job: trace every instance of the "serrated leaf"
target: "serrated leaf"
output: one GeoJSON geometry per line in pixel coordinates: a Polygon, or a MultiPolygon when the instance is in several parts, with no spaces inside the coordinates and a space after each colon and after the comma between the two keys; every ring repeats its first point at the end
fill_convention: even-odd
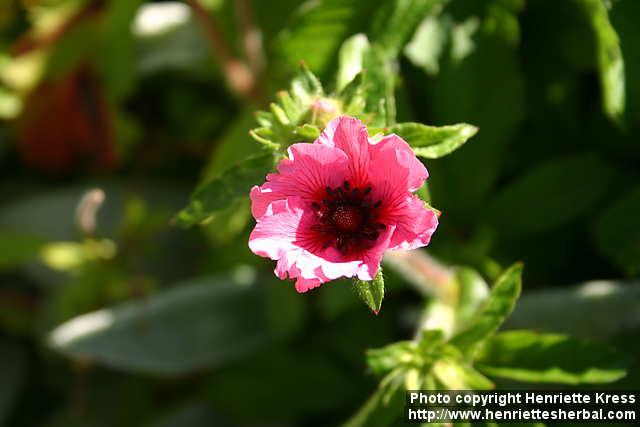
{"type": "Polygon", "coordinates": [[[70,357],[88,359],[100,364],[134,372],[143,372],[160,375],[178,375],[206,367],[219,366],[247,355],[266,343],[268,336],[261,296],[254,287],[238,284],[227,278],[209,277],[178,284],[174,287],[140,301],[133,301],[114,307],[79,316],[57,327],[49,336],[49,345],[54,349],[70,357]]]}
{"type": "Polygon", "coordinates": [[[381,267],[374,279],[370,281],[365,281],[355,278],[353,282],[356,293],[361,300],[377,315],[380,311],[384,295],[384,280],[381,267]]]}
{"type": "Polygon", "coordinates": [[[199,187],[192,196],[190,204],[177,215],[175,219],[176,224],[181,227],[189,227],[204,221],[217,212],[221,211],[240,198],[247,197],[252,186],[262,183],[273,166],[274,160],[273,153],[265,152],[249,158],[224,172],[218,177],[213,179],[199,187]]]}
{"type": "Polygon", "coordinates": [[[615,381],[625,376],[630,360],[626,355],[605,344],[576,339],[563,334],[541,334],[531,331],[505,331],[488,339],[481,349],[475,360],[475,366],[487,375],[519,381],[565,384],[607,383],[615,381]]]}
{"type": "Polygon", "coordinates": [[[610,22],[607,9],[603,0],[579,0],[586,11],[596,36],[597,55],[604,111],[613,121],[621,123],[625,108],[625,68],[619,39],[617,34],[610,22]]]}
{"type": "Polygon", "coordinates": [[[407,122],[393,125],[388,127],[387,132],[394,133],[406,140],[412,147],[416,155],[422,157],[432,159],[439,158],[449,154],[464,144],[467,140],[475,135],[479,131],[477,127],[464,123],[453,125],[437,127],[435,126],[429,126],[418,123],[407,122]]]}
{"type": "Polygon", "coordinates": [[[521,291],[521,284],[522,264],[518,263],[512,266],[503,273],[496,281],[487,300],[480,310],[470,322],[470,326],[459,333],[451,340],[451,344],[457,347],[466,355],[473,355],[478,345],[491,336],[500,327],[507,317],[513,310],[521,291]]]}

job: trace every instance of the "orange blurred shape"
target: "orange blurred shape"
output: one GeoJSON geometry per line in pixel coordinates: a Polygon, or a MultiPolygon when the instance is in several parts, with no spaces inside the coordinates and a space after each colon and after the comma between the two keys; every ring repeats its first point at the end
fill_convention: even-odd
{"type": "Polygon", "coordinates": [[[82,66],[56,80],[46,81],[42,83],[27,97],[23,112],[18,121],[17,132],[19,152],[23,160],[28,166],[52,175],[67,174],[74,171],[99,172],[115,168],[116,160],[113,143],[113,133],[112,122],[103,92],[95,75],[88,66],[82,66]]]}

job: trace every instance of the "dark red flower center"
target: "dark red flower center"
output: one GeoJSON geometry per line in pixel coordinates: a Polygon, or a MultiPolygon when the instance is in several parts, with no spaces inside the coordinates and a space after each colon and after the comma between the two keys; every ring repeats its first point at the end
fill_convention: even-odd
{"type": "Polygon", "coordinates": [[[373,200],[371,196],[371,187],[367,186],[363,188],[352,187],[346,180],[341,187],[333,188],[327,187],[320,202],[313,202],[312,206],[317,215],[318,221],[312,229],[320,234],[323,240],[323,247],[335,246],[341,253],[346,254],[355,250],[370,248],[380,235],[380,231],[387,227],[379,221],[379,208],[383,202],[373,200]]]}
{"type": "Polygon", "coordinates": [[[337,230],[344,232],[354,232],[359,230],[363,219],[363,215],[359,207],[350,205],[339,205],[332,213],[331,219],[337,230]]]}

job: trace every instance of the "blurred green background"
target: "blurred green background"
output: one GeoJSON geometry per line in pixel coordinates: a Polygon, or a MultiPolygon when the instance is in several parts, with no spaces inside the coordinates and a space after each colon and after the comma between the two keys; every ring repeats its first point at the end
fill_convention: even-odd
{"type": "MultiPolygon", "coordinates": [[[[392,269],[387,279],[388,294],[380,315],[374,317],[354,296],[347,281],[337,281],[303,296],[272,275],[273,263],[252,255],[246,244],[253,222],[248,212],[248,198],[235,203],[206,226],[182,231],[170,221],[187,202],[194,187],[259,149],[247,132],[256,126],[253,113],[287,85],[301,60],[331,89],[342,41],[357,33],[370,34],[383,26],[403,24],[376,13],[395,0],[327,0],[315,1],[205,0],[185,2],[155,2],[139,0],[0,0],[0,405],[0,423],[9,426],[332,426],[349,418],[378,383],[366,370],[364,350],[411,337],[425,301],[392,269]],[[74,335],[89,330],[89,338],[74,341],[74,335]]],[[[453,155],[427,163],[432,204],[444,214],[427,252],[446,268],[463,264],[478,273],[478,280],[493,281],[504,266],[516,261],[525,261],[524,294],[507,326],[566,333],[611,342],[637,359],[628,376],[610,387],[640,389],[640,281],[640,3],[636,0],[451,0],[435,15],[410,18],[419,23],[398,56],[397,120],[442,125],[465,122],[479,126],[479,134],[453,155]]]]}

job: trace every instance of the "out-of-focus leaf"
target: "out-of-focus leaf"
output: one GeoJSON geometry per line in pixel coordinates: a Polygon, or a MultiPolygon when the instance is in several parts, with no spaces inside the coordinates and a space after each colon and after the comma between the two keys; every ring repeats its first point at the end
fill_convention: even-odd
{"type": "Polygon", "coordinates": [[[467,355],[473,355],[477,348],[477,346],[489,337],[498,329],[513,310],[521,291],[521,286],[522,264],[517,263],[512,266],[503,273],[498,279],[494,285],[488,298],[485,303],[470,323],[470,326],[453,337],[451,343],[467,355]]]}
{"type": "Polygon", "coordinates": [[[193,194],[190,203],[186,208],[179,212],[175,219],[178,226],[183,227],[189,227],[204,221],[216,213],[223,210],[236,200],[242,197],[247,197],[252,186],[261,183],[273,166],[274,158],[273,153],[265,152],[249,158],[224,172],[218,177],[200,186],[193,194]]]}
{"type": "Polygon", "coordinates": [[[292,336],[305,326],[304,322],[306,313],[305,300],[296,292],[295,288],[288,283],[278,280],[267,281],[266,298],[266,306],[268,323],[271,331],[278,336],[287,337],[292,336]]]}
{"type": "Polygon", "coordinates": [[[614,335],[640,326],[640,282],[634,281],[623,282],[605,281],[595,281],[572,287],[541,290],[525,293],[520,300],[516,309],[504,326],[510,329],[532,329],[540,331],[567,333],[572,336],[590,339],[607,339],[614,335]]]}
{"type": "Polygon", "coordinates": [[[446,45],[450,28],[450,24],[448,20],[442,19],[432,16],[428,16],[419,25],[412,39],[406,46],[404,50],[405,56],[414,64],[423,68],[428,74],[433,75],[438,74],[440,67],[440,61],[446,45]]]}
{"type": "Polygon", "coordinates": [[[113,308],[105,309],[77,317],[57,327],[49,336],[49,346],[70,357],[86,359],[128,371],[165,375],[177,375],[208,367],[219,366],[246,356],[267,342],[268,334],[260,295],[253,286],[240,285],[227,278],[209,277],[178,284],[173,288],[140,301],[129,302],[113,308]]]}
{"type": "Polygon", "coordinates": [[[612,3],[613,7],[609,11],[609,17],[620,39],[624,61],[626,94],[625,97],[626,104],[625,108],[630,124],[635,124],[639,123],[640,115],[640,79],[636,78],[640,73],[640,51],[634,47],[640,43],[640,28],[636,23],[636,17],[640,11],[640,5],[637,1],[631,0],[619,0],[612,3]]]}
{"type": "Polygon", "coordinates": [[[594,155],[587,154],[553,160],[534,168],[497,195],[487,210],[487,219],[494,224],[503,233],[519,234],[539,231],[558,226],[585,212],[596,204],[600,197],[608,191],[615,172],[610,165],[594,155]]]}
{"type": "Polygon", "coordinates": [[[356,75],[362,71],[363,65],[363,56],[370,47],[368,39],[365,34],[357,34],[344,41],[339,52],[339,66],[336,79],[336,90],[341,91],[354,79],[356,75]]]}
{"type": "Polygon", "coordinates": [[[432,159],[442,157],[452,152],[462,146],[466,141],[477,133],[478,129],[474,126],[465,123],[441,127],[429,126],[418,123],[399,123],[391,126],[387,129],[389,133],[395,133],[407,141],[412,147],[416,155],[422,157],[432,159]]]}
{"type": "Polygon", "coordinates": [[[386,52],[376,45],[373,45],[365,54],[363,62],[363,66],[365,70],[364,76],[365,104],[365,111],[373,115],[373,119],[371,123],[376,126],[387,126],[395,123],[396,114],[395,93],[395,87],[397,78],[396,65],[393,58],[389,58],[386,52]]]}
{"type": "Polygon", "coordinates": [[[37,258],[40,249],[46,240],[40,237],[33,235],[6,230],[0,230],[0,252],[2,255],[0,258],[0,270],[13,267],[37,258]]]}
{"type": "Polygon", "coordinates": [[[0,344],[1,351],[0,352],[0,377],[3,379],[0,382],[0,425],[3,425],[21,388],[26,371],[25,355],[21,348],[9,342],[1,341],[0,344]]]}
{"type": "Polygon", "coordinates": [[[322,75],[328,70],[341,44],[346,37],[365,29],[370,16],[375,8],[369,0],[321,0],[303,4],[298,10],[293,20],[280,35],[277,45],[277,49],[288,61],[292,65],[303,61],[312,70],[322,75]]]}
{"type": "Polygon", "coordinates": [[[489,287],[486,282],[479,273],[472,269],[467,267],[457,267],[455,270],[455,278],[458,289],[458,300],[455,309],[455,331],[459,331],[467,327],[473,319],[473,317],[490,295],[489,287]]]}
{"type": "Polygon", "coordinates": [[[391,377],[388,381],[382,383],[365,403],[342,427],[366,427],[374,425],[380,427],[387,427],[393,425],[394,421],[400,417],[402,405],[405,401],[402,385],[403,380],[401,375],[391,377]]]}
{"type": "Polygon", "coordinates": [[[381,267],[374,279],[370,281],[365,281],[358,279],[354,279],[353,283],[356,293],[361,300],[377,315],[380,311],[384,295],[384,279],[381,267]]]}
{"type": "Polygon", "coordinates": [[[190,403],[170,412],[151,423],[149,427],[210,427],[215,425],[217,427],[227,427],[233,425],[224,421],[222,417],[217,414],[211,407],[210,403],[205,401],[199,401],[190,403]]]}
{"type": "Polygon", "coordinates": [[[174,2],[165,2],[161,3],[145,3],[139,9],[134,20],[133,33],[135,38],[136,56],[136,70],[143,75],[147,75],[164,70],[178,70],[199,75],[217,70],[218,66],[216,61],[210,60],[210,53],[209,46],[202,42],[202,32],[198,25],[194,22],[190,8],[186,4],[174,2]]]}
{"type": "Polygon", "coordinates": [[[305,352],[290,348],[283,350],[272,348],[267,351],[251,358],[251,360],[216,373],[212,377],[208,392],[209,398],[218,407],[223,408],[237,421],[243,425],[253,425],[282,419],[283,414],[290,416],[320,416],[335,409],[341,402],[355,400],[360,387],[354,383],[340,366],[320,352],[305,352]],[[246,401],[254,402],[252,411],[246,411],[246,401]],[[237,399],[237,395],[244,395],[245,399],[237,399]],[[269,387],[263,386],[270,383],[269,387]]]}
{"type": "Polygon", "coordinates": [[[477,371],[467,363],[463,361],[459,361],[448,358],[443,358],[435,362],[433,366],[433,373],[440,383],[444,385],[450,390],[463,390],[468,389],[481,390],[492,389],[494,386],[492,382],[477,371]]]}
{"type": "Polygon", "coordinates": [[[604,111],[611,119],[617,122],[621,122],[625,109],[625,66],[618,36],[610,21],[604,0],[578,0],[587,12],[596,37],[597,54],[604,111]]]}
{"type": "Polygon", "coordinates": [[[435,78],[418,80],[409,86],[411,96],[415,105],[426,104],[430,120],[434,123],[472,123],[481,129],[474,142],[441,162],[430,163],[430,172],[441,179],[430,183],[433,197],[450,218],[469,223],[475,221],[477,211],[486,205],[486,199],[501,170],[500,166],[506,155],[507,146],[524,115],[524,86],[520,68],[520,63],[511,35],[518,28],[516,12],[503,6],[503,2],[493,1],[471,2],[464,5],[475,11],[462,22],[445,14],[438,16],[446,26],[448,21],[452,21],[451,40],[440,64],[440,71],[435,78]]]}
{"type": "Polygon", "coordinates": [[[605,383],[616,381],[624,376],[630,361],[626,355],[604,344],[581,340],[559,334],[541,334],[531,331],[510,331],[500,333],[488,339],[482,347],[475,361],[477,368],[488,375],[520,381],[566,384],[605,383]]]}
{"type": "Polygon", "coordinates": [[[371,40],[378,45],[386,52],[389,57],[396,57],[421,20],[428,14],[433,13],[437,13],[449,0],[392,0],[383,3],[374,17],[370,32],[371,40]]]}
{"type": "Polygon", "coordinates": [[[597,225],[596,236],[598,243],[598,247],[613,263],[626,272],[634,274],[640,270],[640,187],[607,209],[602,215],[597,225]]]}
{"type": "Polygon", "coordinates": [[[108,3],[108,8],[102,19],[100,31],[100,42],[96,52],[95,62],[100,70],[107,93],[114,102],[121,99],[134,87],[136,66],[134,35],[132,31],[132,25],[136,13],[143,0],[113,0],[108,3]]]}
{"type": "Polygon", "coordinates": [[[408,341],[403,341],[394,343],[378,349],[373,349],[367,350],[366,357],[367,361],[367,365],[372,372],[377,375],[384,375],[390,372],[404,362],[408,362],[413,357],[412,355],[415,351],[416,346],[414,342],[408,341]]]}

